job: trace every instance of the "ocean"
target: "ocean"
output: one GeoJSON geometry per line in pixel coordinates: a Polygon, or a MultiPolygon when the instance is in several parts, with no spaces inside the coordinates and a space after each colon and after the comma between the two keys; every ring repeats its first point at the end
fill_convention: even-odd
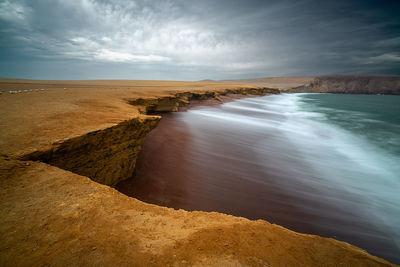
{"type": "Polygon", "coordinates": [[[242,99],[218,106],[193,108],[187,111],[165,115],[157,129],[152,131],[146,139],[135,177],[117,186],[120,191],[151,203],[190,210],[216,211],[254,219],[264,219],[296,231],[335,238],[358,246],[373,254],[400,264],[400,96],[374,95],[300,94],[282,94],[242,99]]]}

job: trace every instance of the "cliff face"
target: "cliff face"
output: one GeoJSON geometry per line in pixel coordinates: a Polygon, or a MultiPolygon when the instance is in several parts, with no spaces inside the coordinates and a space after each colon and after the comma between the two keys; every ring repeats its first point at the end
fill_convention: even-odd
{"type": "Polygon", "coordinates": [[[400,95],[400,76],[378,75],[331,75],[327,76],[322,76],[314,78],[314,80],[307,84],[287,90],[287,92],[311,92],[334,93],[357,94],[385,94],[400,95]]]}
{"type": "Polygon", "coordinates": [[[112,127],[88,133],[82,136],[69,139],[63,142],[54,144],[50,149],[43,151],[36,151],[22,157],[23,160],[41,161],[48,164],[88,177],[97,182],[107,185],[114,186],[120,181],[131,177],[134,171],[137,158],[146,134],[156,127],[161,117],[147,115],[178,111],[178,107],[188,105],[191,99],[202,100],[212,98],[220,100],[219,96],[229,94],[252,94],[261,95],[269,93],[279,93],[279,90],[266,88],[250,88],[228,89],[217,91],[208,91],[196,93],[188,92],[183,92],[170,96],[151,98],[126,99],[127,102],[135,106],[139,106],[139,111],[143,114],[141,117],[127,120],[112,127]]]}
{"type": "Polygon", "coordinates": [[[209,91],[194,93],[196,92],[183,92],[177,93],[173,96],[160,97],[154,98],[148,98],[126,99],[130,104],[135,106],[139,106],[139,111],[143,114],[156,114],[168,112],[173,112],[178,111],[178,108],[189,104],[191,100],[198,100],[215,99],[221,102],[220,96],[231,94],[252,95],[279,94],[281,92],[277,89],[262,87],[250,87],[248,88],[226,89],[215,91],[209,91]]]}
{"type": "Polygon", "coordinates": [[[136,163],[136,159],[140,150],[146,134],[152,130],[158,123],[161,117],[155,116],[149,117],[143,119],[137,118],[123,122],[115,126],[102,130],[91,132],[85,135],[70,139],[59,144],[54,144],[51,149],[44,151],[37,151],[23,157],[24,160],[38,160],[81,175],[89,177],[93,180],[102,184],[110,185],[114,185],[121,180],[129,178],[133,173],[136,163]]]}

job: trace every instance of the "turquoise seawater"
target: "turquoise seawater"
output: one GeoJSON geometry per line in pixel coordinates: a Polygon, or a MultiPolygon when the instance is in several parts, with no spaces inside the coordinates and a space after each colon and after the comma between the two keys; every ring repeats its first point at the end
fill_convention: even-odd
{"type": "Polygon", "coordinates": [[[389,154],[386,156],[392,157],[397,161],[400,157],[400,96],[382,95],[354,95],[332,94],[305,94],[300,96],[301,108],[313,112],[317,112],[324,115],[318,119],[322,122],[334,124],[343,129],[348,131],[374,146],[378,147],[389,154]]]}
{"type": "MultiPolygon", "coordinates": [[[[283,94],[254,98],[244,99],[225,104],[220,107],[192,110],[182,116],[188,127],[196,137],[197,147],[211,158],[217,153],[224,155],[221,151],[210,152],[222,144],[227,156],[240,158],[240,154],[236,155],[227,151],[226,147],[235,148],[244,155],[248,153],[253,158],[253,162],[264,174],[255,178],[260,184],[268,177],[276,177],[265,184],[270,187],[273,182],[279,192],[296,199],[290,204],[303,214],[299,216],[290,216],[292,220],[307,224],[315,229],[305,231],[333,237],[361,246],[374,254],[379,255],[396,262],[400,261],[400,96],[380,95],[308,94],[283,94]],[[306,219],[309,215],[316,217],[306,219]]],[[[278,212],[274,211],[260,217],[272,221],[278,212]]],[[[282,220],[288,212],[283,212],[276,221],[292,228],[282,220]]],[[[238,175],[238,181],[247,174],[238,175]]],[[[256,204],[248,202],[249,209],[256,204]]],[[[204,176],[212,176],[210,172],[204,176]]]]}
{"type": "Polygon", "coordinates": [[[294,97],[296,100],[298,111],[305,112],[302,116],[308,124],[314,127],[312,131],[321,134],[322,138],[315,141],[315,146],[307,142],[311,150],[321,147],[325,148],[324,153],[313,154],[309,159],[305,152],[305,158],[321,176],[335,187],[341,187],[361,203],[357,206],[362,208],[372,221],[377,222],[386,231],[392,235],[393,240],[400,252],[400,107],[400,96],[380,95],[301,94],[294,97]]]}
{"type": "Polygon", "coordinates": [[[400,263],[400,96],[373,95],[297,94],[282,94],[242,99],[212,107],[198,107],[185,112],[174,113],[164,117],[159,126],[146,137],[135,178],[131,180],[132,196],[151,203],[190,210],[216,211],[254,219],[263,219],[299,232],[316,234],[348,242],[395,263],[400,263]]]}

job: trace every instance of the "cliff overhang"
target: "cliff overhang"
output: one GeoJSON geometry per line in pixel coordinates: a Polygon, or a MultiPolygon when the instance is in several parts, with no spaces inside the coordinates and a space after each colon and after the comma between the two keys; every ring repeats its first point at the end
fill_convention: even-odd
{"type": "Polygon", "coordinates": [[[188,105],[191,100],[204,100],[212,98],[221,101],[220,96],[231,94],[253,95],[280,94],[279,90],[262,87],[248,87],[250,88],[226,89],[215,91],[191,92],[180,92],[173,95],[160,97],[146,98],[124,99],[130,104],[138,108],[141,115],[108,128],[91,132],[62,142],[53,144],[50,149],[35,151],[26,155],[22,156],[22,160],[40,161],[90,178],[99,183],[112,186],[123,180],[128,179],[134,172],[137,159],[146,135],[157,126],[161,118],[160,114],[168,112],[177,112],[178,108],[188,105]]]}

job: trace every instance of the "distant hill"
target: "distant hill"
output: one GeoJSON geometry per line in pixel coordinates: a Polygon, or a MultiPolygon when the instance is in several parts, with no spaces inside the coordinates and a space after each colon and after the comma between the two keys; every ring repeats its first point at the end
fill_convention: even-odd
{"type": "Polygon", "coordinates": [[[212,83],[217,82],[217,81],[210,79],[206,79],[198,81],[201,82],[211,82],[212,83]]]}

